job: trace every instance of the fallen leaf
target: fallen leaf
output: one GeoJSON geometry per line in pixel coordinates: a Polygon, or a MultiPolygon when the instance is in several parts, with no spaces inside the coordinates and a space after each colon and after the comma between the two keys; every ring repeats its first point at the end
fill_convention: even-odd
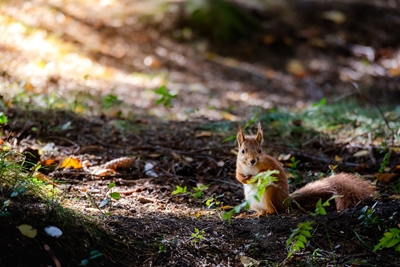
{"type": "Polygon", "coordinates": [[[105,169],[99,169],[92,172],[93,175],[98,176],[107,176],[112,175],[116,173],[116,171],[112,169],[107,169],[103,168],[105,169]]]}
{"type": "Polygon", "coordinates": [[[294,60],[290,60],[286,66],[286,71],[293,75],[297,77],[303,77],[307,75],[306,69],[304,67],[300,61],[298,60],[292,59],[294,60]]]}
{"type": "Polygon", "coordinates": [[[126,157],[122,157],[110,161],[104,164],[104,168],[108,169],[117,170],[127,170],[131,168],[133,166],[134,160],[133,158],[126,157]]]}
{"type": "Polygon", "coordinates": [[[68,157],[64,159],[60,167],[62,168],[66,168],[81,169],[82,167],[82,165],[79,159],[71,157],[68,157]]]}
{"type": "Polygon", "coordinates": [[[360,164],[360,165],[353,168],[354,173],[355,172],[359,172],[363,170],[368,169],[368,165],[365,163],[364,163],[360,164]]]}
{"type": "Polygon", "coordinates": [[[399,174],[395,173],[379,173],[375,174],[375,176],[378,180],[379,182],[384,183],[388,183],[390,182],[395,178],[399,176],[399,174]]]}
{"type": "Polygon", "coordinates": [[[37,229],[34,229],[31,225],[23,224],[19,226],[18,227],[18,228],[22,234],[30,238],[32,238],[36,237],[37,233],[37,229]]]}
{"type": "Polygon", "coordinates": [[[353,157],[360,157],[369,156],[370,152],[369,154],[369,150],[361,150],[359,151],[354,154],[353,153],[353,157]]]}
{"type": "Polygon", "coordinates": [[[244,267],[253,266],[257,266],[261,263],[260,262],[252,258],[245,256],[241,256],[240,260],[244,267]]]}
{"type": "Polygon", "coordinates": [[[212,132],[210,131],[203,131],[198,133],[194,136],[197,138],[204,137],[210,137],[212,136],[212,132]]]}
{"type": "Polygon", "coordinates": [[[270,34],[269,35],[265,35],[262,40],[263,40],[264,43],[268,45],[273,43],[275,40],[275,36],[270,34]]]}
{"type": "Polygon", "coordinates": [[[337,155],[335,155],[335,161],[338,162],[342,162],[343,159],[339,156],[337,155]]]}
{"type": "Polygon", "coordinates": [[[161,156],[161,154],[154,153],[152,154],[147,155],[152,158],[157,158],[161,156]]]}
{"type": "Polygon", "coordinates": [[[44,166],[48,166],[53,164],[57,161],[54,159],[48,159],[46,160],[42,160],[40,163],[40,165],[44,166]]]}
{"type": "Polygon", "coordinates": [[[327,20],[329,20],[337,24],[341,24],[345,22],[346,21],[346,17],[344,13],[340,11],[336,10],[332,10],[330,11],[322,12],[321,17],[327,20]]]}

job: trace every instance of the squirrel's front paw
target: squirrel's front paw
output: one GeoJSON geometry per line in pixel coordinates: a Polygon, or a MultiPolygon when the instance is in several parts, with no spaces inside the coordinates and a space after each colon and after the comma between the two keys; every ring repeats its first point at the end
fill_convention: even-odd
{"type": "Polygon", "coordinates": [[[247,184],[253,177],[252,175],[248,175],[246,176],[243,174],[241,174],[241,181],[243,184],[247,184]]]}

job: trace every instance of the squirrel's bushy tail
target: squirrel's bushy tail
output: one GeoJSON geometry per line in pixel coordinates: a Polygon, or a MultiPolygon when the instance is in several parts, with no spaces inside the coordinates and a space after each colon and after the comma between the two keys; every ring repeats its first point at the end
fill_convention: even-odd
{"type": "Polygon", "coordinates": [[[372,186],[367,182],[351,174],[340,173],[330,177],[310,183],[292,193],[291,198],[306,210],[314,210],[319,199],[321,198],[323,203],[331,197],[337,195],[341,197],[335,198],[336,209],[341,210],[352,207],[354,207],[359,204],[365,204],[373,199],[375,191],[375,187],[372,186]]]}

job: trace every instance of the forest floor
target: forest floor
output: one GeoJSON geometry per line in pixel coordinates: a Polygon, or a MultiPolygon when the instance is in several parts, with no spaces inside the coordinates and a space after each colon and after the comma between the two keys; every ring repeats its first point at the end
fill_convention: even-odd
{"type": "MultiPolygon", "coordinates": [[[[4,153],[0,159],[0,170],[4,170],[10,157],[18,161],[22,157],[39,167],[25,173],[47,192],[46,201],[24,189],[26,185],[22,181],[10,187],[2,175],[0,226],[0,266],[251,266],[378,266],[400,266],[398,253],[392,248],[372,251],[387,230],[398,227],[400,220],[398,193],[399,154],[400,50],[400,35],[392,31],[400,25],[398,9],[392,7],[323,1],[293,6],[290,15],[299,23],[284,23],[278,18],[263,17],[269,31],[236,43],[210,42],[181,25],[179,2],[160,12],[138,2],[110,1],[38,1],[6,1],[0,5],[0,107],[8,122],[0,128],[0,144],[4,153]],[[237,124],[258,121],[263,125],[266,151],[280,160],[288,172],[291,191],[311,181],[330,174],[333,165],[337,172],[355,172],[378,187],[376,199],[366,208],[362,206],[340,212],[329,210],[326,216],[294,211],[258,218],[232,218],[230,222],[222,219],[222,214],[231,207],[240,204],[244,197],[242,187],[235,179],[235,139],[237,124]],[[312,221],[313,230],[305,248],[286,259],[290,249],[286,242],[298,223],[312,221]],[[28,224],[39,231],[33,239],[20,234],[18,225],[28,224]],[[56,226],[64,232],[59,238],[50,237],[43,229],[48,226],[56,226]],[[391,152],[389,160],[385,160],[389,146],[391,152]],[[173,195],[178,188],[187,191],[173,195]],[[344,15],[346,23],[337,23],[344,15]]],[[[256,130],[251,123],[246,131],[256,130]]]]}

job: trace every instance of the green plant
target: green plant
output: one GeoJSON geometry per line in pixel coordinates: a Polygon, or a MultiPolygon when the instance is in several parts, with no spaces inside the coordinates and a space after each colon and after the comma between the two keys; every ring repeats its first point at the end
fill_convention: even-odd
{"type": "Polygon", "coordinates": [[[3,123],[3,125],[7,124],[7,116],[2,112],[0,112],[0,125],[2,125],[3,123]]]}
{"type": "Polygon", "coordinates": [[[207,208],[211,208],[211,207],[220,205],[222,203],[219,200],[219,198],[221,198],[225,195],[223,194],[217,196],[214,192],[210,197],[208,197],[203,201],[207,207],[207,208]]]}
{"type": "Polygon", "coordinates": [[[316,205],[315,214],[320,215],[325,215],[327,214],[325,209],[324,207],[330,206],[330,201],[336,198],[340,197],[342,196],[335,195],[331,197],[323,203],[321,198],[319,199],[316,205]]]}
{"type": "Polygon", "coordinates": [[[374,247],[373,252],[375,252],[380,249],[385,248],[390,248],[394,247],[395,251],[400,251],[400,229],[396,228],[391,228],[386,232],[385,232],[383,237],[380,239],[378,244],[374,247]]]}
{"type": "Polygon", "coordinates": [[[108,190],[107,190],[109,197],[107,197],[103,200],[102,200],[98,206],[99,210],[100,209],[110,204],[112,199],[117,200],[121,199],[119,198],[121,197],[119,192],[115,192],[111,189],[114,188],[116,184],[114,182],[110,182],[108,185],[108,190]]]}
{"type": "Polygon", "coordinates": [[[181,187],[178,185],[176,185],[176,189],[172,192],[172,195],[182,194],[186,194],[187,192],[187,188],[186,186],[182,187],[181,187]]]}
{"type": "Polygon", "coordinates": [[[307,243],[307,238],[309,238],[312,236],[311,232],[313,229],[311,225],[314,223],[310,221],[305,222],[299,223],[297,228],[293,230],[292,229],[292,233],[286,242],[286,246],[289,250],[289,252],[286,258],[286,259],[290,258],[293,254],[295,252],[299,251],[304,248],[305,248],[305,244],[307,243]]]}
{"type": "Polygon", "coordinates": [[[278,180],[274,175],[279,173],[279,171],[275,170],[271,170],[263,172],[262,172],[254,176],[249,182],[250,183],[255,183],[257,188],[256,193],[252,196],[250,196],[247,200],[231,209],[231,210],[222,214],[222,218],[223,220],[227,220],[230,222],[232,217],[234,213],[238,213],[243,209],[247,210],[250,206],[251,202],[255,200],[259,202],[266,189],[268,186],[272,186],[274,182],[278,180]]]}
{"type": "Polygon", "coordinates": [[[190,194],[192,195],[190,196],[194,196],[193,197],[198,199],[202,197],[205,190],[207,190],[209,187],[209,185],[200,185],[197,187],[193,188],[194,192],[190,194]]]}
{"type": "MultiPolygon", "coordinates": [[[[391,154],[391,150],[388,150],[388,151],[385,155],[381,163],[380,164],[379,173],[382,174],[385,170],[389,162],[389,161],[391,154]]],[[[387,148],[387,146],[386,142],[382,142],[382,148],[385,149],[387,148]]]]}
{"type": "Polygon", "coordinates": [[[172,99],[176,98],[177,96],[177,94],[171,94],[167,89],[165,85],[161,86],[156,90],[155,91],[156,94],[161,95],[161,98],[156,101],[157,106],[158,105],[162,104],[166,107],[172,107],[172,99]]]}
{"type": "Polygon", "coordinates": [[[361,213],[358,219],[364,227],[364,228],[369,229],[376,226],[380,231],[381,229],[381,225],[382,225],[384,221],[374,214],[375,210],[375,206],[376,206],[378,202],[376,202],[372,207],[366,206],[361,210],[361,213]]]}
{"type": "Polygon", "coordinates": [[[194,228],[194,230],[195,232],[191,234],[192,239],[191,244],[192,242],[192,245],[201,241],[204,237],[205,231],[203,230],[199,230],[198,228],[194,228]]]}
{"type": "Polygon", "coordinates": [[[81,260],[81,263],[80,261],[79,266],[87,266],[89,264],[90,260],[96,259],[97,258],[103,255],[97,250],[92,250],[90,253],[89,257],[86,259],[81,260]]]}
{"type": "Polygon", "coordinates": [[[119,106],[122,102],[123,101],[119,100],[117,96],[113,94],[107,94],[103,99],[102,103],[105,109],[109,109],[115,106],[119,106]]]}

